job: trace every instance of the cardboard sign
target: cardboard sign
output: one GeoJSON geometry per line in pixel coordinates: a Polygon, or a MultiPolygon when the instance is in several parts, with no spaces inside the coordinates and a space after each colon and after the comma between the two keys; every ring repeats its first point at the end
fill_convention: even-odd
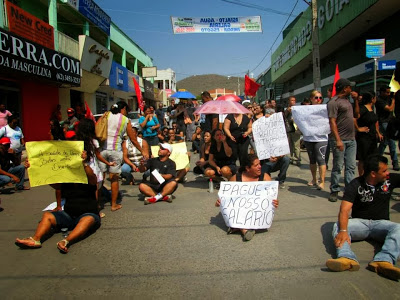
{"type": "Polygon", "coordinates": [[[330,128],[327,107],[325,103],[320,105],[314,105],[292,106],[292,112],[294,121],[304,136],[326,135],[330,133],[330,128]]]}
{"type": "Polygon", "coordinates": [[[30,165],[28,169],[28,173],[31,187],[57,183],[88,183],[86,174],[83,167],[81,155],[84,148],[84,141],[43,141],[39,142],[26,142],[26,148],[30,165]]]}
{"type": "Polygon", "coordinates": [[[262,117],[253,123],[252,127],[253,135],[255,142],[257,153],[257,155],[260,160],[267,159],[271,157],[276,157],[288,154],[290,151],[283,118],[282,113],[273,113],[269,118],[262,117]]]}
{"type": "MultiPolygon", "coordinates": [[[[189,163],[189,156],[188,158],[186,143],[183,142],[179,143],[171,144],[173,150],[169,158],[176,163],[176,170],[180,170],[185,168],[189,163]]],[[[159,146],[151,146],[151,150],[153,157],[158,157],[159,146]]]]}
{"type": "Polygon", "coordinates": [[[256,182],[221,182],[220,189],[218,195],[220,199],[220,210],[225,222],[228,227],[246,229],[265,229],[270,228],[273,220],[275,209],[271,201],[278,198],[278,181],[258,181],[256,182]]]}

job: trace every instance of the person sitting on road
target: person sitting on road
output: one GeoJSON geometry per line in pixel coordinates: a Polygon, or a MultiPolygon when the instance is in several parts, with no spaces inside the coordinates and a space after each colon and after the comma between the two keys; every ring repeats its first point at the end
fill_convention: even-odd
{"type": "Polygon", "coordinates": [[[211,143],[211,135],[210,131],[205,130],[203,137],[203,142],[200,149],[200,159],[195,163],[196,165],[193,170],[193,173],[197,174],[204,175],[206,169],[210,167],[209,162],[209,158],[211,143]]]}
{"type": "Polygon", "coordinates": [[[359,271],[360,265],[355,255],[350,246],[351,242],[372,239],[383,243],[381,250],[375,254],[374,259],[368,265],[367,269],[394,280],[400,279],[400,268],[394,267],[400,254],[400,224],[389,221],[389,210],[390,198],[394,188],[400,187],[400,174],[389,174],[388,169],[388,158],[376,154],[368,157],[364,164],[364,175],[354,179],[346,186],[343,199],[340,208],[338,222],[334,225],[332,233],[337,254],[337,259],[327,259],[326,264],[329,270],[338,272],[347,270],[352,271],[359,271]],[[349,218],[351,211],[351,218],[349,218]]]}
{"type": "Polygon", "coordinates": [[[279,171],[278,175],[275,180],[279,181],[279,187],[282,189],[286,188],[284,183],[286,179],[287,171],[290,164],[290,159],[287,155],[283,155],[281,156],[275,157],[271,157],[268,159],[262,161],[262,171],[270,175],[270,177],[273,172],[279,171]]]}
{"type": "Polygon", "coordinates": [[[157,135],[159,139],[160,144],[161,143],[168,142],[169,137],[168,134],[169,128],[165,126],[165,127],[162,128],[162,130],[159,130],[157,135]]]}
{"type": "Polygon", "coordinates": [[[15,155],[10,150],[11,140],[7,137],[2,137],[0,140],[0,187],[4,186],[11,183],[15,183],[15,190],[28,190],[31,188],[25,187],[24,188],[25,169],[24,165],[17,164],[17,159],[15,155]]]}
{"type": "MultiPolygon", "coordinates": [[[[262,172],[260,161],[256,154],[250,154],[245,160],[243,164],[239,169],[239,172],[231,177],[230,181],[246,182],[261,181],[271,181],[271,178],[268,173],[262,172]]],[[[240,231],[243,237],[243,241],[249,241],[253,238],[255,234],[255,230],[251,229],[237,228],[228,228],[227,234],[230,234],[235,232],[240,231]]],[[[278,208],[279,202],[276,198],[272,203],[275,208],[278,208]]],[[[220,207],[220,199],[217,199],[215,206],[220,207]]]]}
{"type": "MultiPolygon", "coordinates": [[[[41,248],[41,241],[42,237],[49,233],[52,227],[58,230],[62,228],[68,228],[70,231],[69,235],[57,243],[57,248],[63,253],[68,253],[69,249],[69,245],[85,236],[91,230],[96,230],[100,227],[101,221],[99,214],[96,196],[97,184],[97,178],[89,164],[90,158],[85,150],[81,156],[84,169],[88,180],[88,184],[70,183],[53,184],[52,187],[56,189],[57,201],[57,208],[53,211],[44,213],[35,233],[32,237],[21,239],[17,238],[15,244],[19,247],[25,249],[41,248]],[[61,203],[61,196],[65,199],[64,211],[62,210],[61,203]]],[[[25,165],[27,168],[31,167],[27,159],[25,165]]]]}
{"type": "MultiPolygon", "coordinates": [[[[143,157],[142,153],[134,146],[130,139],[126,139],[122,144],[123,156],[124,163],[121,169],[121,178],[125,178],[125,182],[122,183],[122,185],[134,185],[134,179],[131,172],[138,172],[139,170],[138,168],[143,157]]],[[[138,137],[137,139],[143,151],[149,155],[149,146],[147,142],[143,139],[138,137]]],[[[131,127],[137,133],[138,129],[135,127],[131,127]]]]}
{"type": "Polygon", "coordinates": [[[192,151],[195,153],[193,154],[200,153],[200,146],[201,142],[202,130],[200,126],[197,126],[195,129],[195,131],[192,136],[191,138],[192,144],[192,151]]]}
{"type": "MultiPolygon", "coordinates": [[[[189,163],[182,169],[177,170],[177,175],[175,179],[176,181],[180,183],[184,183],[187,182],[187,178],[186,175],[190,169],[190,152],[187,152],[188,157],[189,159],[189,163]]],[[[181,137],[176,135],[173,129],[170,129],[168,134],[169,138],[168,143],[171,144],[180,143],[184,142],[184,139],[181,137]]]]}
{"type": "Polygon", "coordinates": [[[142,160],[139,166],[140,172],[145,172],[146,170],[150,170],[150,182],[142,182],[139,186],[140,192],[145,195],[144,205],[147,205],[161,200],[162,201],[172,202],[172,194],[177,188],[178,184],[175,179],[176,175],[176,164],[169,158],[172,152],[172,146],[166,143],[159,144],[160,148],[159,147],[158,157],[149,159],[146,163],[142,160]]]}
{"type": "MultiPolygon", "coordinates": [[[[228,144],[226,140],[226,137],[220,128],[213,131],[212,136],[213,138],[211,144],[209,158],[209,167],[205,171],[205,175],[213,180],[218,182],[221,181],[220,176],[227,178],[229,180],[236,172],[236,159],[233,154],[232,149],[228,144]]],[[[218,185],[215,187],[218,188],[218,185]]]]}

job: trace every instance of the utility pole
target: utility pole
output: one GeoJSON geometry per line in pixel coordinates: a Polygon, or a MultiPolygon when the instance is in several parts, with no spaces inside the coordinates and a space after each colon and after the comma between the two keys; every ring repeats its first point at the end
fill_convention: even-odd
{"type": "Polygon", "coordinates": [[[312,12],[312,57],[313,71],[313,75],[314,89],[320,91],[321,91],[321,87],[320,66],[319,42],[319,32],[317,22],[317,16],[318,18],[317,9],[317,0],[312,0],[311,6],[312,12]]]}

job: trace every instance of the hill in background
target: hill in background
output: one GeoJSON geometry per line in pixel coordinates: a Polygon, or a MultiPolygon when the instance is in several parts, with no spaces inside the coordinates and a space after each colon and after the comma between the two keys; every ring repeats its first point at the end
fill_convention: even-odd
{"type": "Polygon", "coordinates": [[[197,97],[204,91],[211,90],[218,88],[224,88],[232,90],[237,92],[238,88],[238,78],[239,78],[240,88],[240,94],[243,94],[244,88],[244,78],[240,77],[231,77],[228,80],[228,77],[215,74],[208,74],[206,75],[199,75],[191,76],[177,82],[177,89],[185,89],[190,92],[197,97]]]}

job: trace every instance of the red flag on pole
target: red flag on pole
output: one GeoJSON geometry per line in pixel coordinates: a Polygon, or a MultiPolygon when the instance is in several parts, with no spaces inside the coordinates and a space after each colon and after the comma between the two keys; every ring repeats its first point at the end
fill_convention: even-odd
{"type": "Polygon", "coordinates": [[[331,97],[335,96],[336,94],[336,86],[335,88],[336,83],[340,78],[339,70],[338,65],[337,63],[336,66],[336,67],[334,79],[332,91],[332,93],[331,97]]]}
{"type": "Polygon", "coordinates": [[[85,102],[85,110],[86,108],[85,118],[93,120],[93,122],[96,122],[94,117],[86,101],[85,102]]]}
{"type": "Polygon", "coordinates": [[[257,83],[252,79],[246,75],[245,76],[245,89],[244,91],[245,95],[250,96],[255,96],[257,91],[261,85],[257,83]]]}
{"type": "Polygon", "coordinates": [[[138,106],[142,112],[144,109],[144,105],[142,97],[142,95],[139,84],[138,83],[135,79],[136,78],[132,77],[134,85],[137,98],[138,104],[138,106]]]}

